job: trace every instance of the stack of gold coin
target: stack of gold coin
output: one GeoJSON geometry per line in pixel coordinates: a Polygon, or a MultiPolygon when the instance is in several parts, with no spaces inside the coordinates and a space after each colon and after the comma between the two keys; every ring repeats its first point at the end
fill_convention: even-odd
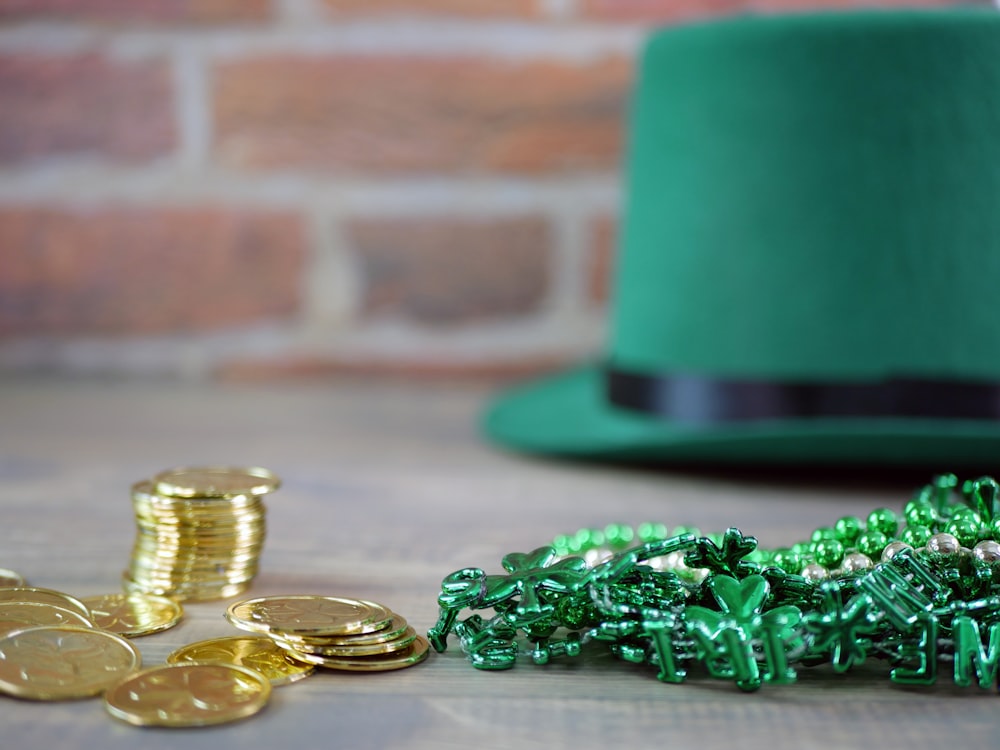
{"type": "Polygon", "coordinates": [[[382,605],[368,601],[316,595],[292,595],[255,598],[235,603],[228,608],[226,616],[235,626],[244,630],[265,634],[297,660],[330,669],[357,671],[387,671],[412,666],[424,660],[429,653],[429,643],[408,625],[405,619],[382,605]]]}
{"type": "Polygon", "coordinates": [[[281,480],[264,468],[196,467],[171,469],[132,486],[132,498],[137,528],[130,564],[122,577],[126,591],[169,596],[182,600],[209,600],[233,596],[247,589],[256,573],[266,531],[263,497],[277,489],[281,480]]]}

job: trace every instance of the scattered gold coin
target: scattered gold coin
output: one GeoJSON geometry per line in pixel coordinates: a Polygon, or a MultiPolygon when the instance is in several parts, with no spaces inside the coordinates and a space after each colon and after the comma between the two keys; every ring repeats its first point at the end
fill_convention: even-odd
{"type": "Polygon", "coordinates": [[[273,686],[290,684],[308,676],[314,672],[314,667],[288,653],[270,638],[264,636],[240,635],[201,641],[184,646],[169,654],[166,660],[169,664],[192,662],[217,662],[242,666],[258,672],[268,678],[273,686]]]}
{"type": "Polygon", "coordinates": [[[155,491],[161,495],[179,497],[209,497],[224,498],[243,495],[257,496],[274,492],[280,485],[280,479],[269,470],[259,467],[240,468],[234,467],[183,467],[162,472],[154,477],[155,491]]]}
{"type": "Polygon", "coordinates": [[[344,657],[382,655],[403,650],[414,642],[417,637],[416,631],[411,627],[407,627],[396,639],[372,643],[321,645],[309,645],[282,639],[275,635],[271,634],[281,647],[286,649],[298,657],[310,663],[321,664],[321,661],[315,661],[309,656],[324,657],[344,657]]]}
{"type": "Polygon", "coordinates": [[[100,628],[128,637],[138,637],[162,631],[174,626],[180,621],[183,611],[179,603],[170,598],[140,593],[113,593],[102,595],[86,597],[81,600],[90,610],[93,622],[100,628]]]}
{"type": "Polygon", "coordinates": [[[367,601],[320,595],[290,595],[263,597],[237,602],[230,606],[225,614],[228,620],[238,628],[252,632],[275,633],[281,636],[307,636],[340,635],[374,632],[383,629],[392,619],[392,613],[380,605],[367,601]]]}
{"type": "Polygon", "coordinates": [[[229,664],[201,662],[170,664],[142,671],[120,682],[105,693],[105,707],[112,716],[125,722],[139,726],[190,727],[222,724],[248,717],[260,711],[267,703],[271,690],[270,681],[261,674],[245,667],[229,664]]]}
{"type": "Polygon", "coordinates": [[[17,587],[0,588],[0,602],[35,602],[49,604],[76,612],[90,619],[92,614],[89,609],[82,601],[66,593],[46,588],[21,586],[17,587]]]}
{"type": "Polygon", "coordinates": [[[25,580],[21,575],[14,571],[7,569],[0,568],[0,586],[5,587],[18,587],[25,586],[25,580]]]}
{"type": "Polygon", "coordinates": [[[90,619],[75,611],[46,603],[34,602],[9,601],[0,603],[0,637],[28,627],[73,625],[86,628],[95,628],[94,624],[90,619]]]}
{"type": "Polygon", "coordinates": [[[27,628],[11,633],[0,639],[0,690],[21,698],[40,700],[57,700],[83,698],[98,694],[140,666],[141,655],[134,645],[118,635],[92,628],[69,626],[27,628]]]}

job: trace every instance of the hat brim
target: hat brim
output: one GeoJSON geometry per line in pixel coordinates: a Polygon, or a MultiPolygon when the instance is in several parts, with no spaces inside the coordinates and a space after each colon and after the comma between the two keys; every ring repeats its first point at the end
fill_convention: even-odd
{"type": "Polygon", "coordinates": [[[510,389],[489,404],[482,418],[482,429],[489,439],[512,450],[569,458],[643,462],[763,464],[821,464],[844,463],[863,465],[927,466],[932,471],[949,471],[961,467],[992,467],[1000,463],[1000,424],[985,420],[891,419],[791,419],[692,425],[614,407],[606,401],[603,369],[597,365],[580,367],[510,389]]]}

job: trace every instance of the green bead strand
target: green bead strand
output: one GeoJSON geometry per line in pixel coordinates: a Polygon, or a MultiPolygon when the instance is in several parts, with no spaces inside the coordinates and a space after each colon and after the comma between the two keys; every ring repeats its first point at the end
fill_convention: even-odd
{"type": "Polygon", "coordinates": [[[875,530],[876,531],[867,531],[859,537],[856,544],[858,551],[864,554],[874,560],[880,559],[882,552],[891,539],[883,532],[875,530]]]}
{"type": "Polygon", "coordinates": [[[898,519],[895,512],[887,508],[878,508],[870,513],[867,518],[866,528],[867,532],[879,532],[887,537],[891,537],[895,536],[898,526],[898,519]]]}
{"type": "Polygon", "coordinates": [[[852,547],[863,530],[861,518],[853,516],[845,516],[837,520],[834,529],[836,533],[836,538],[847,547],[852,547]]]}

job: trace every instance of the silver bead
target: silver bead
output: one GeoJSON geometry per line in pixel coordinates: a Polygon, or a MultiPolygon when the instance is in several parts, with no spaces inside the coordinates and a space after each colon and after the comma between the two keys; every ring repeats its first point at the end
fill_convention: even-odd
{"type": "Polygon", "coordinates": [[[851,574],[867,570],[873,567],[873,561],[866,555],[860,552],[851,552],[846,555],[841,564],[841,571],[846,574],[851,574]]]}
{"type": "Polygon", "coordinates": [[[808,580],[815,581],[826,579],[829,575],[829,573],[825,567],[817,563],[809,563],[801,570],[801,575],[808,580]]]}
{"type": "Polygon", "coordinates": [[[973,550],[973,555],[978,559],[984,562],[991,563],[1000,561],[1000,543],[992,540],[985,540],[976,544],[973,550]]]}
{"type": "Polygon", "coordinates": [[[954,535],[946,533],[939,533],[932,536],[928,541],[926,545],[926,551],[930,553],[949,555],[953,555],[960,552],[961,546],[958,540],[954,535]]]}
{"type": "Polygon", "coordinates": [[[594,567],[610,559],[614,555],[610,549],[599,547],[587,551],[583,556],[589,567],[594,567]]]}
{"type": "Polygon", "coordinates": [[[900,541],[895,541],[888,544],[884,549],[881,555],[881,561],[885,562],[889,560],[899,552],[905,549],[912,549],[912,547],[904,542],[900,541]]]}

